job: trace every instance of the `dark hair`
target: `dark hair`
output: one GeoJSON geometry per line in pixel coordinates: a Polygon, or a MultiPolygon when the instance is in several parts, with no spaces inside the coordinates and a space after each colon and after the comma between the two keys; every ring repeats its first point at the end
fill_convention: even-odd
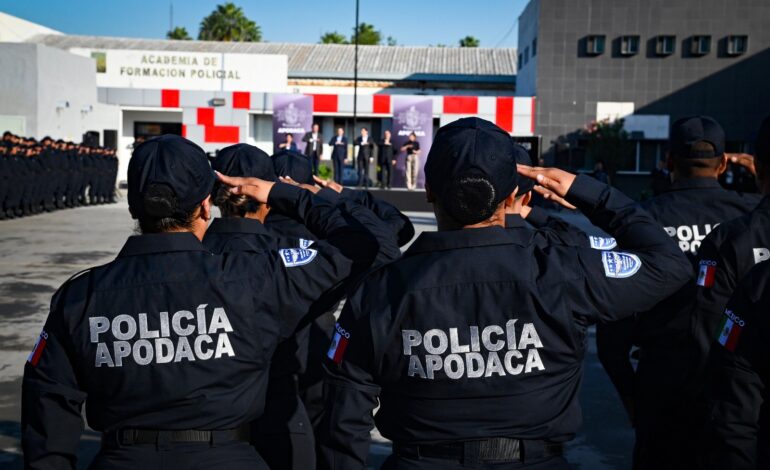
{"type": "Polygon", "coordinates": [[[143,234],[163,233],[173,231],[191,231],[198,210],[197,206],[191,210],[187,211],[178,208],[176,196],[171,188],[164,184],[152,184],[147,190],[143,198],[144,213],[138,219],[138,229],[143,234]]]}
{"type": "Polygon", "coordinates": [[[361,130],[366,130],[368,133],[368,129],[366,127],[362,127],[361,130]]]}
{"type": "MultiPolygon", "coordinates": [[[[705,170],[715,170],[722,164],[722,159],[717,157],[697,158],[693,158],[672,153],[672,157],[675,170],[684,177],[690,176],[705,170]]],[[[704,141],[698,141],[692,145],[690,150],[696,153],[703,153],[714,152],[714,147],[711,143],[704,141]]]]}
{"type": "Polygon", "coordinates": [[[411,136],[417,137],[416,133],[414,132],[412,132],[408,135],[411,136]]]}
{"type": "Polygon", "coordinates": [[[465,175],[457,178],[447,186],[444,197],[441,197],[441,206],[452,219],[463,226],[475,224],[488,219],[493,215],[499,204],[495,202],[496,198],[496,193],[495,189],[489,180],[483,176],[471,175],[465,175]]]}
{"type": "Polygon", "coordinates": [[[227,187],[220,185],[216,185],[214,189],[213,198],[213,202],[220,210],[223,217],[243,217],[248,213],[256,212],[261,207],[259,203],[243,195],[235,195],[230,192],[227,187]]]}

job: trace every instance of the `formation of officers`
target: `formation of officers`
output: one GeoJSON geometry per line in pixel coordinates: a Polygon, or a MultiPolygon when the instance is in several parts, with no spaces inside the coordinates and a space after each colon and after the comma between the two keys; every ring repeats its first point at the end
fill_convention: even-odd
{"type": "Polygon", "coordinates": [[[0,220],[25,216],[67,208],[116,202],[114,192],[118,169],[118,160],[114,149],[72,143],[45,137],[41,141],[17,136],[5,131],[0,142],[0,220]]]}
{"type": "Polygon", "coordinates": [[[694,116],[673,124],[667,164],[673,179],[672,188],[642,207],[617,190],[589,176],[525,165],[529,155],[495,124],[476,118],[463,118],[439,129],[425,164],[426,195],[435,212],[439,231],[423,233],[401,254],[414,235],[412,224],[395,208],[364,191],[354,191],[314,177],[311,159],[287,149],[271,157],[243,143],[222,150],[211,164],[198,146],[176,135],[150,139],[135,148],[128,171],[128,203],[140,234],[129,237],[114,261],[74,275],[53,296],[49,316],[25,367],[22,404],[22,442],[27,469],[76,468],[76,447],[83,429],[82,406],[90,428],[102,433],[101,448],[91,468],[192,468],[365,469],[373,426],[394,443],[385,469],[568,469],[563,446],[578,434],[582,418],[578,399],[590,325],[598,324],[599,352],[637,428],[634,468],[769,468],[770,424],[763,402],[770,373],[768,295],[770,263],[756,265],[770,257],[770,201],[724,190],[716,182],[730,160],[754,171],[764,195],[770,193],[770,120],[760,129],[755,158],[725,155],[722,127],[710,117],[694,116]],[[583,213],[604,235],[589,235],[529,204],[534,194],[583,213]],[[633,369],[629,354],[638,346],[639,366],[633,369]],[[345,298],[339,318],[333,313],[345,298]]]}

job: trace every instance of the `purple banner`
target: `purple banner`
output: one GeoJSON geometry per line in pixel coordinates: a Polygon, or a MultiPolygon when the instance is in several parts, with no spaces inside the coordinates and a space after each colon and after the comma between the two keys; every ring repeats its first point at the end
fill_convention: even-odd
{"type": "Polygon", "coordinates": [[[414,133],[419,144],[420,150],[416,157],[417,170],[416,187],[424,188],[424,164],[431,146],[433,137],[433,113],[432,108],[433,102],[431,98],[422,96],[402,96],[392,95],[393,123],[392,135],[397,162],[393,177],[393,185],[397,187],[407,187],[407,151],[399,150],[408,143],[410,134],[414,133]]]}
{"type": "Polygon", "coordinates": [[[273,97],[273,135],[274,153],[280,150],[280,144],[285,144],[287,139],[286,135],[291,134],[297,151],[304,152],[305,144],[302,140],[306,132],[311,131],[313,116],[313,97],[299,94],[275,94],[273,97]]]}

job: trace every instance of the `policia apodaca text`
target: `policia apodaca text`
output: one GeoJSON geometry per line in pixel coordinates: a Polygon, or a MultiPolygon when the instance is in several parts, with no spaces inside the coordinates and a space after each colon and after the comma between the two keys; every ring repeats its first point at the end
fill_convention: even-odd
{"type": "Polygon", "coordinates": [[[130,214],[137,220],[140,235],[130,236],[114,261],[75,275],[56,292],[41,336],[25,367],[22,391],[22,443],[26,468],[76,468],[76,450],[83,427],[81,409],[84,403],[89,426],[102,434],[102,446],[90,468],[201,468],[256,469],[268,467],[248,441],[245,425],[263,414],[270,362],[278,343],[292,336],[298,325],[310,320],[313,303],[331,292],[342,294],[348,282],[365,272],[382,250],[397,248],[396,243],[377,237],[338,206],[294,185],[251,178],[232,178],[220,175],[222,183],[233,187],[233,194],[244,196],[303,223],[316,240],[310,245],[294,238],[280,245],[213,254],[201,243],[211,218],[211,194],[216,178],[202,149],[184,138],[169,135],[150,139],[135,149],[128,170],[128,198],[130,214]]]}
{"type": "Polygon", "coordinates": [[[688,259],[660,226],[630,198],[597,180],[551,168],[516,167],[517,147],[505,132],[488,121],[466,117],[439,129],[425,164],[426,192],[437,218],[438,232],[422,232],[400,259],[369,275],[350,295],[341,314],[328,355],[325,413],[321,427],[319,460],[322,468],[361,469],[366,465],[372,426],[394,443],[384,469],[410,469],[511,468],[570,468],[563,456],[563,443],[575,437],[582,420],[578,400],[588,325],[600,322],[611,322],[648,309],[683,285],[691,276],[688,259]],[[541,236],[527,226],[506,227],[506,209],[522,204],[516,190],[525,178],[534,180],[544,197],[581,210],[592,222],[615,238],[574,243],[575,237],[541,236]]]}

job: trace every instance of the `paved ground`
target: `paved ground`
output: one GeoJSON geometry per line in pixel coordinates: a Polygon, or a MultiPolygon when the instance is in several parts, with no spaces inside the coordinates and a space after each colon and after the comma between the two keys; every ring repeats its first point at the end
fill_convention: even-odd
{"type": "MultiPolygon", "coordinates": [[[[45,319],[50,298],[55,289],[71,275],[82,269],[111,260],[134,229],[125,202],[113,205],[73,209],[21,219],[0,222],[0,469],[21,469],[19,438],[20,402],[20,380],[25,360],[45,319]]],[[[586,365],[582,399],[585,423],[578,437],[569,447],[568,458],[577,468],[597,470],[630,468],[629,456],[634,436],[627,423],[622,407],[596,357],[594,343],[591,339],[586,365]]],[[[80,467],[84,469],[98,448],[98,434],[87,430],[81,442],[80,467]]],[[[389,445],[376,435],[371,459],[375,469],[389,452],[389,445]]],[[[435,220],[430,213],[409,213],[420,231],[435,229],[435,220]]],[[[566,218],[590,230],[584,219],[567,214],[566,218]]]]}

